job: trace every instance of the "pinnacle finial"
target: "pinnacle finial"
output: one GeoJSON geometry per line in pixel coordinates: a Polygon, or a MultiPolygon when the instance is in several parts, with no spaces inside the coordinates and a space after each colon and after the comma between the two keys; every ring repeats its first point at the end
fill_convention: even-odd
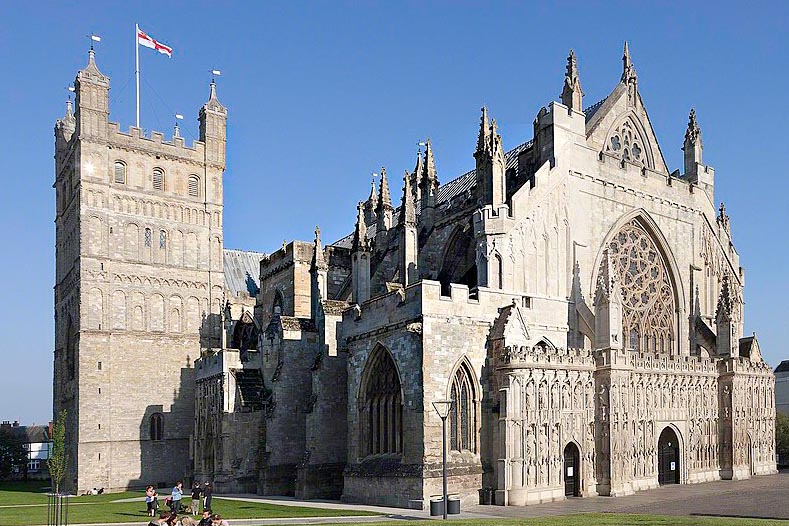
{"type": "Polygon", "coordinates": [[[364,215],[364,205],[362,201],[359,201],[357,208],[357,219],[355,227],[352,247],[353,251],[363,250],[367,248],[367,233],[364,215]]]}
{"type": "Polygon", "coordinates": [[[379,199],[378,210],[393,209],[389,187],[388,180],[385,167],[381,167],[381,177],[379,193],[379,199]]]}
{"type": "Polygon", "coordinates": [[[410,183],[411,176],[407,170],[404,172],[404,183],[399,218],[399,223],[404,226],[408,224],[412,225],[416,223],[416,216],[413,192],[410,183]]]}
{"type": "Polygon", "coordinates": [[[583,94],[580,82],[580,77],[577,65],[577,59],[574,51],[572,48],[568,54],[563,90],[561,96],[562,103],[570,109],[577,111],[582,111],[582,100],[583,94]]]}
{"type": "Polygon", "coordinates": [[[68,118],[73,116],[73,108],[71,99],[69,97],[66,102],[66,117],[68,118]]]}
{"type": "Polygon", "coordinates": [[[484,151],[489,141],[489,127],[488,114],[486,106],[482,106],[481,111],[480,126],[478,140],[476,151],[480,152],[484,151]]]}
{"type": "Polygon", "coordinates": [[[695,109],[691,108],[689,115],[689,119],[686,134],[686,139],[693,141],[697,140],[700,134],[700,128],[697,122],[695,109]]]}
{"type": "Polygon", "coordinates": [[[423,181],[426,185],[428,183],[435,186],[438,184],[437,177],[434,154],[431,142],[429,138],[426,141],[425,159],[423,181]]]}
{"type": "Polygon", "coordinates": [[[568,56],[567,60],[566,73],[566,78],[569,79],[571,84],[576,79],[578,75],[577,63],[577,59],[575,53],[573,49],[571,49],[568,56]]]}
{"type": "Polygon", "coordinates": [[[320,229],[318,225],[317,224],[314,231],[315,237],[315,245],[317,246],[321,246],[320,229]]]}
{"type": "Polygon", "coordinates": [[[174,126],[173,133],[173,137],[175,138],[179,138],[180,136],[180,131],[177,121],[174,126]]]}
{"type": "Polygon", "coordinates": [[[623,63],[623,71],[621,79],[622,82],[628,82],[632,80],[636,80],[636,74],[634,66],[633,66],[629,50],[628,42],[625,40],[622,59],[623,63]]]}
{"type": "Polygon", "coordinates": [[[209,100],[217,100],[216,85],[216,83],[214,79],[212,79],[210,85],[210,91],[209,100]]]}

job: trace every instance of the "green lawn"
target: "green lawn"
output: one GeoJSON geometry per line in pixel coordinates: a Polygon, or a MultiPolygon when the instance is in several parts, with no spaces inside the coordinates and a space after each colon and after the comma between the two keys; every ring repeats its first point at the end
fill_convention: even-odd
{"type": "MultiPolygon", "coordinates": [[[[136,491],[70,498],[68,508],[68,523],[75,524],[134,522],[144,522],[148,520],[143,492],[136,491]],[[134,502],[116,502],[121,499],[133,498],[139,499],[134,502]]],[[[0,526],[26,526],[47,524],[47,503],[46,496],[41,490],[41,484],[0,484],[0,526]]],[[[359,512],[350,510],[326,509],[244,502],[215,497],[212,504],[213,511],[228,519],[255,518],[313,517],[378,515],[370,512],[359,512]]],[[[160,495],[160,506],[163,506],[164,495],[160,495]]],[[[190,499],[185,499],[184,503],[188,504],[190,499]]]]}
{"type": "MultiPolygon", "coordinates": [[[[450,526],[600,526],[789,526],[789,521],[742,518],[710,517],[681,517],[650,515],[620,514],[593,514],[589,513],[526,519],[465,519],[453,520],[449,521],[450,526]]],[[[435,520],[419,520],[415,521],[383,521],[372,523],[354,523],[354,526],[415,526],[436,525],[435,520]]]]}

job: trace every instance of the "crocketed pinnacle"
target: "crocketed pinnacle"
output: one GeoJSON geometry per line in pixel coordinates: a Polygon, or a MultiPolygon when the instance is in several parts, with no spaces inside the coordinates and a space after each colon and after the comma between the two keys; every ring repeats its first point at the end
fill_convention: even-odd
{"type": "Polygon", "coordinates": [[[313,258],[313,265],[316,269],[320,269],[324,270],[328,268],[324,255],[320,235],[320,228],[316,224],[315,233],[314,245],[313,258]]]}
{"type": "Polygon", "coordinates": [[[393,209],[388,181],[385,167],[382,167],[378,205],[376,211],[379,216],[380,216],[382,212],[393,209]]]}
{"type": "Polygon", "coordinates": [[[621,82],[626,83],[633,81],[637,79],[635,68],[632,63],[632,62],[627,41],[625,41],[624,46],[622,61],[623,61],[623,71],[621,79],[621,82]]]}
{"type": "Polygon", "coordinates": [[[700,139],[701,132],[697,122],[696,116],[695,109],[691,108],[689,116],[688,126],[686,131],[685,138],[686,142],[693,143],[700,139]]]}
{"type": "Polygon", "coordinates": [[[367,236],[367,229],[364,218],[363,204],[360,200],[357,207],[357,219],[353,239],[352,248],[353,252],[364,251],[368,249],[367,236]]]}
{"type": "Polygon", "coordinates": [[[489,141],[489,125],[487,109],[484,105],[481,110],[480,126],[477,145],[476,150],[477,153],[485,151],[488,145],[489,141]]]}
{"type": "Polygon", "coordinates": [[[432,193],[438,185],[437,174],[433,150],[430,139],[426,140],[425,161],[423,167],[421,184],[423,189],[422,193],[424,197],[428,192],[432,193]],[[425,189],[429,190],[426,193],[425,189]]]}
{"type": "Polygon", "coordinates": [[[416,217],[414,197],[410,183],[410,178],[411,176],[408,171],[405,171],[404,176],[404,181],[403,192],[399,214],[399,224],[405,226],[411,226],[416,224],[416,217]]]}

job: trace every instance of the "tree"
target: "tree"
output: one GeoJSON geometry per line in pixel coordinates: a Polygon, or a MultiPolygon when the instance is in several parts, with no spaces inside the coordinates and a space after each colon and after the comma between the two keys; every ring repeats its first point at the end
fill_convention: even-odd
{"type": "Polygon", "coordinates": [[[66,427],[67,411],[63,409],[53,426],[53,434],[52,438],[53,444],[51,455],[47,463],[50,475],[52,486],[55,494],[59,494],[61,485],[65,479],[68,468],[68,457],[66,441],[66,427]]]}
{"type": "Polygon", "coordinates": [[[776,437],[776,451],[779,457],[779,462],[783,464],[789,463],[789,416],[781,412],[776,412],[776,423],[775,427],[776,437]]]}
{"type": "Polygon", "coordinates": [[[27,471],[27,452],[24,446],[25,442],[22,436],[14,431],[13,427],[0,430],[0,478],[5,478],[15,473],[22,473],[26,475],[27,471]]]}

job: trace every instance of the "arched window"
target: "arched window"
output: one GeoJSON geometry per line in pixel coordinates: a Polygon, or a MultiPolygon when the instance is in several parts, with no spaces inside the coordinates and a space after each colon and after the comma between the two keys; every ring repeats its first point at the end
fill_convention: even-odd
{"type": "Polygon", "coordinates": [[[627,348],[637,351],[650,351],[671,352],[675,342],[674,327],[676,314],[674,290],[669,270],[663,255],[650,235],[638,220],[633,220],[623,226],[610,242],[607,248],[611,257],[612,264],[621,285],[623,311],[622,328],[627,348]]]}
{"type": "Polygon", "coordinates": [[[199,186],[200,180],[199,176],[195,175],[190,175],[188,181],[188,192],[190,197],[200,197],[200,190],[199,186]]]}
{"type": "Polygon", "coordinates": [[[272,308],[272,314],[275,316],[279,316],[283,314],[284,299],[282,295],[281,291],[277,290],[275,296],[272,308]]]}
{"type": "Polygon", "coordinates": [[[473,238],[473,229],[469,224],[464,228],[460,228],[453,234],[445,252],[438,278],[441,283],[441,294],[445,296],[449,295],[451,290],[450,285],[452,283],[468,285],[469,289],[477,288],[476,244],[473,238]]]}
{"type": "Polygon", "coordinates": [[[144,246],[147,247],[151,247],[152,243],[152,232],[150,228],[146,228],[144,232],[144,246]]]}
{"type": "Polygon", "coordinates": [[[474,376],[467,364],[463,363],[457,370],[452,380],[451,389],[451,398],[454,402],[450,411],[448,424],[450,431],[450,449],[457,451],[467,450],[473,452],[477,451],[476,431],[477,427],[476,408],[477,403],[474,386],[474,376]]]}
{"type": "Polygon", "coordinates": [[[160,413],[153,413],[150,418],[150,439],[154,441],[161,441],[163,438],[163,415],[160,413]]]}
{"type": "Polygon", "coordinates": [[[121,161],[116,161],[114,164],[114,182],[118,184],[126,184],[126,165],[121,161]]]}
{"type": "Polygon", "coordinates": [[[153,168],[153,186],[154,190],[165,191],[165,175],[163,170],[159,168],[153,168]]]}
{"type": "Polygon", "coordinates": [[[403,410],[399,377],[394,361],[387,350],[379,346],[370,355],[363,379],[359,406],[362,437],[362,453],[367,455],[384,454],[398,454],[402,452],[402,432],[403,410]]]}
{"type": "Polygon", "coordinates": [[[167,235],[165,231],[161,229],[159,237],[159,248],[163,250],[166,249],[166,245],[167,235]]]}

